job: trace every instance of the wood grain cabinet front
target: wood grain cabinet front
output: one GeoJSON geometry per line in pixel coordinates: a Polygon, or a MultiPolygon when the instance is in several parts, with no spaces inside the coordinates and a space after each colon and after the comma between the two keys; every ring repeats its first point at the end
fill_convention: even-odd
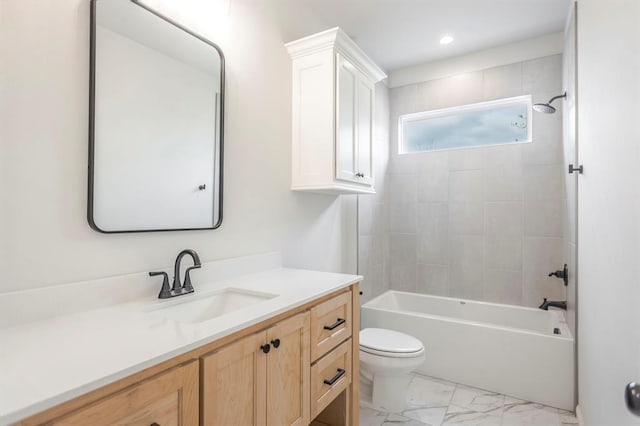
{"type": "Polygon", "coordinates": [[[244,338],[202,358],[202,423],[207,426],[250,425],[262,426],[307,425],[310,421],[310,368],[309,345],[309,312],[304,312],[279,322],[270,328],[244,338]]]}
{"type": "Polygon", "coordinates": [[[311,359],[314,361],[321,357],[352,335],[352,292],[346,292],[317,305],[311,308],[311,359]]]}
{"type": "Polygon", "coordinates": [[[311,392],[312,396],[311,407],[311,412],[312,418],[316,416],[323,410],[341,393],[346,390],[352,379],[352,341],[348,340],[332,351],[313,365],[311,371],[311,392]]]}
{"type": "Polygon", "coordinates": [[[155,376],[71,413],[47,424],[58,426],[151,426],[199,426],[199,405],[198,396],[199,392],[198,361],[193,361],[155,376]]]}

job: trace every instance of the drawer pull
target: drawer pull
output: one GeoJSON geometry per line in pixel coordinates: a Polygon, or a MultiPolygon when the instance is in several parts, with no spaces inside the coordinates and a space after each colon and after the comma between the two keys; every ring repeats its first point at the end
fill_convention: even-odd
{"type": "Polygon", "coordinates": [[[337,368],[337,373],[333,378],[324,380],[324,384],[331,386],[336,382],[342,377],[343,377],[346,372],[344,369],[337,368]]]}
{"type": "Polygon", "coordinates": [[[341,318],[338,318],[336,322],[334,324],[327,326],[326,324],[324,327],[325,330],[329,330],[329,331],[333,330],[346,322],[346,320],[341,318]]]}

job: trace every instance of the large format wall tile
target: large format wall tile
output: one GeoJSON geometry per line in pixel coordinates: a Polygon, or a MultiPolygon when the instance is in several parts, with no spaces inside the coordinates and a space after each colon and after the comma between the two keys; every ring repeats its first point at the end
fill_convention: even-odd
{"type": "Polygon", "coordinates": [[[417,203],[396,204],[392,202],[390,206],[390,231],[393,233],[408,233],[415,234],[417,227],[417,203]]]}
{"type": "Polygon", "coordinates": [[[549,165],[524,165],[524,194],[525,200],[544,199],[560,199],[564,198],[563,171],[561,164],[553,164],[549,165]]]}
{"type": "Polygon", "coordinates": [[[523,76],[522,82],[523,84],[523,93],[555,92],[560,95],[562,88],[562,55],[552,55],[523,62],[522,66],[523,76]]]}
{"type": "Polygon", "coordinates": [[[522,95],[522,63],[516,63],[485,70],[483,74],[483,90],[484,100],[493,100],[522,95]]]}
{"type": "Polygon", "coordinates": [[[486,269],[484,272],[483,298],[488,301],[501,303],[514,304],[518,305],[522,304],[522,293],[523,289],[522,280],[522,270],[492,269],[486,269]]]}
{"type": "Polygon", "coordinates": [[[483,235],[484,229],[484,203],[480,201],[454,201],[449,203],[449,230],[452,235],[483,235]]]}
{"type": "Polygon", "coordinates": [[[419,262],[417,273],[417,290],[419,293],[423,293],[442,296],[449,296],[449,267],[445,265],[440,265],[420,264],[419,262]]]}
{"type": "Polygon", "coordinates": [[[484,148],[471,148],[469,149],[456,149],[449,151],[449,171],[481,170],[484,165],[484,148]]]}
{"type": "Polygon", "coordinates": [[[482,269],[484,262],[484,257],[483,236],[462,235],[464,236],[450,236],[449,241],[449,265],[453,266],[478,268],[482,269]]]}
{"type": "MultiPolygon", "coordinates": [[[[561,300],[565,295],[561,280],[547,278],[548,272],[562,267],[566,257],[562,246],[565,235],[565,198],[562,140],[562,120],[561,107],[555,115],[535,114],[527,119],[533,130],[533,142],[398,155],[398,117],[403,114],[522,95],[531,95],[534,102],[544,102],[561,91],[561,54],[529,61],[411,85],[390,90],[390,147],[385,185],[387,193],[389,226],[391,243],[385,246],[388,251],[384,270],[390,277],[391,288],[413,289],[425,293],[534,306],[539,304],[543,295],[561,300]],[[414,243],[416,256],[408,255],[407,250],[414,243]]],[[[366,217],[363,231],[374,233],[375,222],[366,217]]]]}
{"type": "Polygon", "coordinates": [[[523,199],[523,171],[521,165],[517,163],[506,163],[488,168],[484,170],[484,199],[487,201],[517,201],[523,199]]]}
{"type": "Polygon", "coordinates": [[[418,160],[417,182],[418,202],[444,202],[448,201],[449,189],[448,151],[439,151],[430,153],[420,154],[418,160]]]}
{"type": "Polygon", "coordinates": [[[550,272],[562,269],[564,255],[563,242],[563,238],[552,238],[526,237],[524,241],[523,258],[523,301],[525,305],[532,306],[536,306],[540,304],[545,297],[551,300],[565,300],[565,288],[562,280],[555,277],[547,276],[550,272]]]}
{"type": "Polygon", "coordinates": [[[417,262],[429,264],[447,264],[448,256],[448,238],[449,232],[448,215],[449,205],[446,203],[421,203],[418,208],[419,214],[417,240],[417,262]]]}
{"type": "Polygon", "coordinates": [[[462,171],[451,171],[449,177],[449,201],[455,202],[458,201],[464,202],[475,201],[484,201],[483,190],[483,174],[482,170],[464,170],[462,171]]]}
{"type": "Polygon", "coordinates": [[[563,237],[564,223],[563,224],[564,212],[564,200],[560,198],[556,199],[550,198],[525,200],[525,235],[530,236],[559,237],[563,237]]]}
{"type": "Polygon", "coordinates": [[[450,267],[449,276],[449,296],[477,300],[482,300],[483,284],[483,270],[481,266],[458,266],[456,267],[450,267]]]}

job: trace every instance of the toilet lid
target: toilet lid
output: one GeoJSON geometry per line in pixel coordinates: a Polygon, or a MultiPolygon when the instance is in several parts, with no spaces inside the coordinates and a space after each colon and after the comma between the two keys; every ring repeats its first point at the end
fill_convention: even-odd
{"type": "Polygon", "coordinates": [[[419,352],[423,350],[423,346],[421,341],[409,335],[391,330],[375,328],[368,328],[360,331],[359,335],[360,341],[360,347],[376,351],[401,354],[414,353],[419,352]]]}

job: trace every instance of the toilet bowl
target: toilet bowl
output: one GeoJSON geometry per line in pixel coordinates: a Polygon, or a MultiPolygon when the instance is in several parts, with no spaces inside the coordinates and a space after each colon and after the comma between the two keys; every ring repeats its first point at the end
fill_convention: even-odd
{"type": "Polygon", "coordinates": [[[418,339],[406,334],[390,330],[374,328],[368,328],[360,331],[360,376],[362,396],[365,403],[370,403],[372,408],[382,411],[393,412],[403,411],[405,407],[406,391],[411,378],[410,373],[425,362],[425,350],[422,344],[418,339]]]}

